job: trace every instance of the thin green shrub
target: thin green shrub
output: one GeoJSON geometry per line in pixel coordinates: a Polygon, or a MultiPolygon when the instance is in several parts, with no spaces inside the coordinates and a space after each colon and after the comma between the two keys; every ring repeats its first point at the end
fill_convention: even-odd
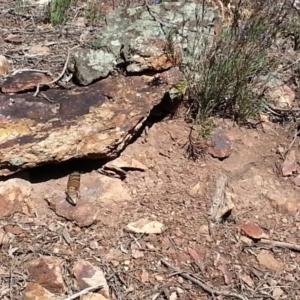
{"type": "Polygon", "coordinates": [[[67,11],[70,5],[71,1],[72,0],[51,0],[48,5],[47,14],[48,18],[53,26],[55,26],[60,25],[65,23],[67,19],[67,11]]]}
{"type": "Polygon", "coordinates": [[[85,9],[85,19],[89,27],[97,24],[104,16],[100,8],[100,4],[99,1],[95,0],[89,0],[85,9]]]}
{"type": "MultiPolygon", "coordinates": [[[[195,123],[199,124],[214,115],[233,118],[235,122],[243,122],[255,116],[265,108],[266,101],[259,92],[263,84],[260,78],[276,70],[277,61],[269,53],[276,39],[281,33],[287,14],[287,7],[286,3],[264,1],[252,3],[247,8],[251,13],[246,19],[241,13],[245,8],[241,3],[245,1],[239,1],[233,13],[233,19],[230,26],[224,28],[212,48],[208,46],[201,52],[194,51],[193,56],[190,62],[181,66],[188,82],[187,97],[190,104],[190,113],[195,123]]],[[[199,49],[199,43],[207,43],[200,30],[194,49],[199,49]]]]}

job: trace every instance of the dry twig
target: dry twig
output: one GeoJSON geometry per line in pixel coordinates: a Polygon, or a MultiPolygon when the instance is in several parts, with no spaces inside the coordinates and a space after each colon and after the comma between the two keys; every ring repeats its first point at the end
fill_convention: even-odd
{"type": "Polygon", "coordinates": [[[13,261],[10,269],[10,273],[9,277],[10,275],[9,288],[10,300],[14,299],[13,298],[12,296],[13,280],[13,273],[14,261],[13,261]]]}
{"type": "MultiPolygon", "coordinates": [[[[66,71],[68,64],[70,56],[70,51],[74,49],[79,46],[76,46],[71,49],[68,49],[67,53],[67,57],[62,71],[59,75],[58,77],[57,77],[53,80],[47,83],[44,84],[47,85],[53,84],[57,82],[62,78],[66,71]]],[[[34,95],[35,98],[38,95],[39,91],[40,85],[38,84],[36,91],[34,95]]]]}
{"type": "Polygon", "coordinates": [[[90,287],[87,288],[82,290],[79,292],[71,296],[64,299],[62,300],[73,300],[83,295],[88,294],[88,293],[99,289],[105,286],[105,284],[100,284],[90,287]]]}
{"type": "Polygon", "coordinates": [[[257,245],[261,244],[270,245],[272,247],[276,247],[288,249],[295,251],[296,251],[300,252],[300,245],[291,243],[276,241],[275,240],[261,239],[257,245]]]}
{"type": "Polygon", "coordinates": [[[180,275],[183,278],[190,281],[195,284],[201,288],[206,292],[213,296],[217,295],[219,296],[223,296],[234,297],[238,299],[244,300],[248,300],[248,298],[242,296],[236,293],[228,291],[221,290],[217,290],[212,288],[204,282],[203,282],[199,279],[196,278],[191,275],[188,274],[176,267],[172,265],[165,260],[161,258],[161,263],[165,266],[174,271],[176,275],[180,275]]]}
{"type": "Polygon", "coordinates": [[[45,70],[33,69],[17,69],[19,70],[15,70],[10,76],[14,76],[19,73],[26,72],[35,72],[49,74],[49,72],[45,70]]]}

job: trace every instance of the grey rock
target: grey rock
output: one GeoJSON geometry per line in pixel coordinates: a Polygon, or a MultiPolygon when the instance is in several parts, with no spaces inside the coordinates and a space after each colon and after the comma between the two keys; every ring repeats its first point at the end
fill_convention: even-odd
{"type": "Polygon", "coordinates": [[[201,4],[176,2],[170,3],[165,1],[161,4],[118,9],[106,16],[106,27],[101,29],[101,31],[94,41],[93,45],[96,50],[78,50],[73,56],[72,61],[69,65],[69,69],[73,72],[75,77],[80,84],[87,85],[93,81],[107,76],[117,64],[122,63],[126,66],[126,71],[130,73],[137,73],[145,71],[162,71],[178,65],[172,57],[175,46],[180,55],[184,61],[190,62],[202,53],[212,45],[214,33],[213,27],[216,13],[214,9],[205,7],[203,8],[201,4]],[[198,24],[201,17],[201,26],[198,24]]]}
{"type": "Polygon", "coordinates": [[[104,78],[108,76],[110,72],[117,64],[115,56],[111,53],[106,52],[101,50],[96,51],[94,50],[82,50],[77,52],[73,55],[71,60],[68,66],[70,70],[74,75],[79,84],[83,85],[87,85],[98,79],[104,78]]]}

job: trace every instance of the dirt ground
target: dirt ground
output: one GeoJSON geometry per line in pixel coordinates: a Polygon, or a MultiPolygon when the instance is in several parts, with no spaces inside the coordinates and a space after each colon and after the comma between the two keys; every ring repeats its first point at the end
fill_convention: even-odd
{"type": "MultiPolygon", "coordinates": [[[[264,256],[267,246],[261,245],[248,245],[238,232],[238,228],[247,221],[253,221],[260,225],[269,239],[297,244],[299,223],[297,209],[299,201],[298,190],[289,179],[285,179],[280,175],[276,166],[281,160],[277,151],[280,146],[287,146],[290,142],[282,128],[272,125],[268,132],[233,127],[228,123],[223,124],[234,145],[234,150],[228,159],[221,161],[209,158],[195,162],[186,159],[186,142],[189,128],[181,119],[155,123],[150,129],[147,136],[140,137],[135,143],[128,146],[122,155],[136,159],[148,168],[145,172],[131,171],[122,183],[133,199],[129,201],[101,203],[101,212],[95,224],[87,228],[81,228],[59,217],[49,208],[43,197],[54,189],[63,189],[66,183],[66,177],[33,184],[32,201],[37,210],[36,217],[19,214],[6,220],[1,220],[1,225],[19,225],[26,233],[15,237],[10,244],[10,249],[15,249],[13,255],[9,257],[9,249],[2,247],[2,274],[8,276],[2,278],[2,297],[9,299],[7,295],[10,281],[13,299],[20,299],[18,295],[30,280],[24,267],[26,262],[41,255],[59,256],[65,260],[65,279],[68,284],[69,292],[74,291],[72,280],[67,274],[76,260],[82,258],[105,269],[109,285],[120,299],[152,299],[159,292],[158,299],[168,299],[173,292],[177,292],[179,299],[212,299],[198,287],[176,275],[170,276],[173,272],[160,264],[160,259],[164,258],[182,270],[196,275],[216,290],[230,290],[249,297],[248,299],[299,299],[298,270],[299,256],[290,250],[275,248],[269,250],[274,260],[264,256]],[[210,225],[207,216],[211,203],[216,180],[222,174],[229,174],[229,191],[233,196],[235,207],[231,217],[223,223],[210,225]],[[163,223],[165,230],[160,234],[155,235],[131,234],[126,229],[126,224],[145,218],[163,223]],[[66,227],[73,240],[70,246],[59,234],[59,230],[53,230],[53,226],[66,227]],[[148,275],[147,281],[142,277],[145,271],[148,275]],[[283,295],[276,297],[279,288],[283,295]],[[252,280],[247,286],[247,275],[252,280]],[[134,249],[138,249],[140,254],[136,256],[134,249]],[[9,270],[13,275],[9,276],[9,270]]],[[[95,171],[82,175],[82,180],[95,181],[101,175],[95,171]]]]}
{"type": "MultiPolygon", "coordinates": [[[[240,128],[227,121],[219,120],[219,126],[223,127],[233,144],[233,149],[229,157],[221,161],[208,156],[197,161],[187,159],[186,145],[190,128],[180,117],[156,123],[125,149],[122,155],[134,159],[146,167],[144,171],[128,171],[124,180],[118,180],[129,196],[108,201],[97,201],[100,211],[95,224],[85,228],[56,215],[45,200],[46,195],[58,190],[63,193],[68,175],[59,165],[55,166],[61,175],[42,174],[48,168],[41,168],[24,175],[32,183],[31,212],[15,214],[11,217],[0,220],[0,226],[17,225],[22,229],[20,233],[12,234],[9,244],[1,246],[0,299],[22,299],[21,293],[32,280],[26,268],[26,263],[43,255],[62,258],[64,263],[63,274],[68,296],[77,292],[71,270],[76,260],[83,259],[99,267],[103,270],[114,299],[204,299],[235,299],[234,294],[227,295],[221,291],[228,291],[252,299],[300,299],[299,272],[300,257],[298,253],[286,247],[274,247],[244,238],[238,229],[248,221],[258,223],[267,239],[299,245],[299,188],[295,186],[291,177],[283,177],[281,171],[283,153],[291,144],[293,137],[288,129],[276,124],[267,123],[255,129],[240,128]],[[228,192],[235,206],[229,218],[219,223],[210,223],[208,214],[216,187],[216,181],[223,173],[228,177],[228,192]],[[161,234],[134,234],[125,229],[128,224],[142,218],[160,222],[165,226],[161,234]],[[191,274],[209,286],[212,290],[205,290],[192,280],[184,278],[182,274],[191,274]],[[60,231],[65,228],[73,241],[68,244],[60,231]],[[175,271],[161,263],[162,259],[179,268],[175,271]]],[[[64,63],[67,44],[77,44],[83,29],[74,25],[67,36],[60,35],[60,30],[47,29],[42,23],[33,24],[31,19],[11,13],[0,19],[1,31],[0,53],[12,60],[15,69],[24,68],[46,69],[55,74],[60,72],[64,63]],[[27,50],[34,45],[52,43],[50,58],[26,57],[27,50]],[[3,39],[10,33],[20,35],[23,41],[19,44],[6,43],[3,39]],[[34,39],[28,39],[34,33],[34,39]]],[[[95,169],[82,174],[83,197],[88,196],[88,186],[103,176],[95,169]]],[[[8,1],[0,1],[1,11],[8,8],[8,1]]],[[[298,141],[292,147],[299,157],[298,141]]]]}

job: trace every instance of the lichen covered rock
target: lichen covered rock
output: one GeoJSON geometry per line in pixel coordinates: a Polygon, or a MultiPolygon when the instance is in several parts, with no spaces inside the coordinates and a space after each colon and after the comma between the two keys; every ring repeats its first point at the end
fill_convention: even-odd
{"type": "Polygon", "coordinates": [[[168,88],[166,84],[155,86],[150,85],[147,78],[141,77],[120,77],[118,78],[107,78],[88,87],[83,87],[68,91],[50,90],[43,93],[54,102],[52,104],[41,98],[35,98],[32,94],[12,95],[8,98],[5,94],[0,96],[0,176],[8,175],[20,170],[48,163],[56,163],[75,158],[108,158],[115,157],[127,144],[148,115],[153,106],[159,103],[168,88]]]}

